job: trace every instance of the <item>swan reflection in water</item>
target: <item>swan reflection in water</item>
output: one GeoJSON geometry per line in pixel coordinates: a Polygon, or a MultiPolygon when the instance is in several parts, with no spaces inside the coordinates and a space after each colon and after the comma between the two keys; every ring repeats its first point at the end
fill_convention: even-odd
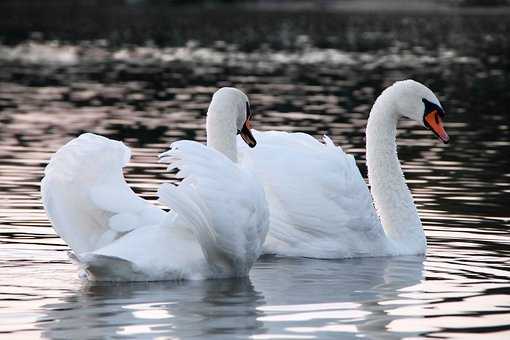
{"type": "Polygon", "coordinates": [[[46,338],[71,338],[112,337],[117,335],[146,336],[198,337],[223,339],[230,334],[238,338],[251,337],[263,339],[281,336],[313,335],[353,337],[357,334],[376,336],[387,332],[386,326],[400,316],[390,314],[391,310],[412,302],[409,298],[400,296],[402,290],[420,283],[423,277],[423,257],[368,258],[331,261],[282,258],[265,256],[257,262],[251,273],[251,279],[109,284],[95,285],[87,284],[58,303],[43,306],[45,315],[37,323],[46,338]]]}

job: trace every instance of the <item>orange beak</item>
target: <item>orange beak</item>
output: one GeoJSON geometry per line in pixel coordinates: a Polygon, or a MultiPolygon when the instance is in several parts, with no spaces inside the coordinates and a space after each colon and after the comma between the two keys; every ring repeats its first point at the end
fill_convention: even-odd
{"type": "Polygon", "coordinates": [[[449,141],[449,137],[444,128],[442,120],[437,110],[434,110],[425,115],[424,120],[425,125],[433,131],[439,139],[441,139],[444,143],[448,143],[449,141]]]}

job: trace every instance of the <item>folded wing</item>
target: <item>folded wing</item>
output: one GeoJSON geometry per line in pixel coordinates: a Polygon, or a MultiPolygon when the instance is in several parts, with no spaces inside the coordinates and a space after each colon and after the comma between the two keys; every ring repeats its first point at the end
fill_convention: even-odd
{"type": "Polygon", "coordinates": [[[377,245],[384,234],[373,206],[371,196],[352,156],[346,154],[326,136],[323,143],[304,133],[268,132],[253,132],[259,144],[253,149],[248,149],[238,142],[241,156],[240,161],[242,165],[253,170],[263,183],[270,210],[270,229],[265,246],[265,252],[291,256],[301,256],[325,258],[333,258],[361,256],[360,252],[371,251],[369,244],[377,245]]]}

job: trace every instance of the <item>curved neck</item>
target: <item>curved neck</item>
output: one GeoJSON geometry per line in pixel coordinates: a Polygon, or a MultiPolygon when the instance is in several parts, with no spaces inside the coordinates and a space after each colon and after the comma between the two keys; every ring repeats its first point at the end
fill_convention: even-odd
{"type": "Polygon", "coordinates": [[[393,91],[385,91],[376,101],[371,111],[366,130],[366,155],[368,171],[368,177],[375,206],[387,236],[392,240],[414,252],[424,251],[426,246],[426,240],[418,213],[406,182],[397,156],[396,131],[399,116],[396,109],[396,102],[393,91]]]}
{"type": "Polygon", "coordinates": [[[206,124],[207,138],[207,145],[222,153],[234,162],[237,162],[237,150],[236,139],[237,129],[235,126],[235,121],[232,119],[228,119],[230,115],[226,115],[209,110],[207,114],[206,124]]]}

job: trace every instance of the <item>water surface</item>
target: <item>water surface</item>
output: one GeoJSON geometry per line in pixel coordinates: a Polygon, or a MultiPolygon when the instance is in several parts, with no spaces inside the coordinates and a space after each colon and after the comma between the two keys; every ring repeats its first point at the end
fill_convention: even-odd
{"type": "Polygon", "coordinates": [[[0,333],[7,338],[189,338],[311,339],[316,338],[415,338],[502,339],[510,336],[510,239],[509,235],[510,153],[508,32],[509,20],[503,16],[451,15],[434,13],[369,15],[296,12],[237,13],[234,21],[246,24],[230,36],[231,24],[219,25],[223,14],[186,12],[192,22],[202,21],[204,25],[187,25],[180,20],[168,25],[175,29],[164,34],[148,23],[151,11],[143,22],[158,39],[151,41],[135,22],[131,37],[118,37],[112,27],[104,27],[106,34],[82,32],[70,40],[66,30],[42,25],[29,40],[14,29],[4,31],[5,43],[0,48],[0,333]],[[220,86],[237,86],[249,94],[255,114],[254,128],[307,132],[317,137],[327,134],[347,152],[354,154],[365,176],[364,129],[371,104],[384,87],[403,78],[413,78],[429,85],[438,95],[447,110],[446,127],[453,141],[444,146],[430,133],[405,120],[399,126],[399,154],[429,241],[426,257],[376,258],[329,261],[264,257],[256,264],[247,280],[100,285],[80,281],[77,267],[67,258],[68,247],[54,234],[40,203],[39,182],[50,155],[72,138],[87,130],[123,141],[133,149],[133,159],[124,172],[129,183],[142,197],[153,200],[160,182],[174,180],[157,161],[157,154],[165,150],[172,141],[183,138],[205,141],[204,116],[211,94],[220,86]],[[248,34],[259,26],[278,31],[278,36],[248,34]]]}

